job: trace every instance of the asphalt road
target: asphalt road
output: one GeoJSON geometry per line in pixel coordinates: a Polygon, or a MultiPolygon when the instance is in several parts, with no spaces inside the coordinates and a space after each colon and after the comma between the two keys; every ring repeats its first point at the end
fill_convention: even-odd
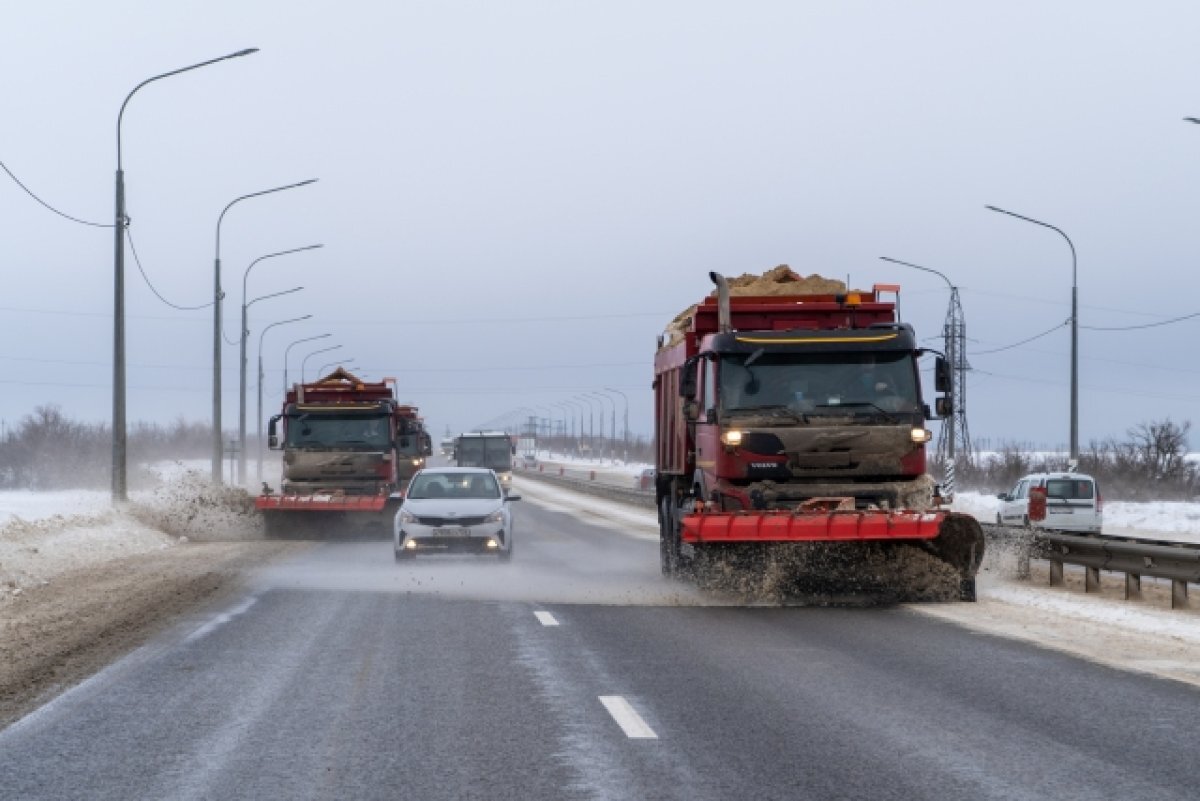
{"type": "Polygon", "coordinates": [[[0,798],[25,799],[395,799],[1194,799],[1195,718],[1200,694],[1194,687],[1127,673],[956,627],[903,608],[748,608],[658,577],[656,543],[581,523],[566,514],[521,501],[513,562],[505,564],[478,557],[434,557],[396,565],[388,542],[325,543],[256,577],[253,591],[230,608],[200,614],[0,733],[0,798]]]}

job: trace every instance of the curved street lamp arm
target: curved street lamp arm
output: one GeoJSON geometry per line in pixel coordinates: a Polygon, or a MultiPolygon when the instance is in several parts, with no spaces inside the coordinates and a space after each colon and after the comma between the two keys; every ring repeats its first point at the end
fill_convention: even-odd
{"type": "Polygon", "coordinates": [[[1070,248],[1072,255],[1072,285],[1077,286],[1077,263],[1076,252],[1072,241],[1064,231],[1057,227],[1039,220],[1032,218],[990,205],[986,205],[987,209],[1029,222],[1055,231],[1061,235],[1067,242],[1070,248]]]}
{"type": "Polygon", "coordinates": [[[243,278],[243,300],[246,296],[246,289],[248,276],[251,270],[257,263],[266,259],[280,256],[303,251],[322,248],[324,244],[314,244],[307,246],[286,250],[268,254],[255,259],[245,270],[243,278]]]}
{"type": "Polygon", "coordinates": [[[935,274],[943,279],[951,290],[955,288],[952,282],[942,273],[936,270],[885,256],[881,256],[880,259],[889,262],[913,268],[935,274]]]}
{"type": "Polygon", "coordinates": [[[302,186],[314,183],[319,179],[308,179],[303,181],[243,195],[234,199],[224,208],[219,216],[216,228],[216,252],[219,258],[220,248],[220,229],[223,218],[230,208],[243,200],[302,186]]]}
{"type": "Polygon", "coordinates": [[[122,170],[121,143],[121,123],[126,106],[134,94],[147,84],[178,74],[203,67],[225,60],[248,55],[258,52],[258,48],[248,48],[230,54],[174,70],[154,76],[143,81],[133,88],[126,97],[119,110],[117,125],[117,156],[118,170],[122,170]]]}
{"type": "Polygon", "coordinates": [[[289,294],[303,290],[304,286],[298,286],[290,289],[265,295],[260,296],[253,299],[246,304],[247,309],[252,305],[258,301],[289,294]]]}
{"type": "Polygon", "coordinates": [[[309,319],[313,316],[309,314],[303,316],[275,322],[266,326],[260,334],[259,347],[260,355],[262,350],[263,338],[267,331],[276,326],[297,322],[309,319]]]}

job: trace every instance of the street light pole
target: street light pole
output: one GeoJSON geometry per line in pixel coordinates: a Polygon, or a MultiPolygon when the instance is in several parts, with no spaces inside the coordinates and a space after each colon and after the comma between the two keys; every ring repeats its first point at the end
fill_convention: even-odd
{"type": "Polygon", "coordinates": [[[949,391],[950,409],[944,420],[944,426],[937,454],[944,460],[943,494],[947,497],[953,497],[956,489],[957,457],[957,445],[961,440],[964,455],[969,461],[971,452],[966,413],[966,384],[965,321],[962,312],[958,289],[946,275],[934,269],[884,256],[881,260],[931,273],[941,278],[950,290],[949,309],[944,327],[945,357],[951,368],[951,385],[949,391]]]}
{"type": "Polygon", "coordinates": [[[343,346],[339,344],[311,352],[302,359],[301,374],[301,383],[303,383],[305,379],[305,367],[308,359],[315,355],[339,349],[343,346]]]}
{"type": "MultiPolygon", "coordinates": [[[[125,109],[134,94],[149,83],[233,58],[245,56],[257,52],[257,48],[250,48],[154,76],[141,82],[128,93],[120,107],[116,126],[117,164],[115,181],[114,272],[114,335],[111,493],[114,504],[124,503],[127,499],[127,447],[125,336],[124,239],[129,221],[126,209],[121,140],[121,125],[125,109]]],[[[219,452],[220,440],[219,433],[217,437],[218,451],[217,470],[219,475],[220,465],[219,452]]]]}
{"type": "Polygon", "coordinates": [[[286,397],[288,386],[287,379],[288,359],[291,348],[297,345],[305,342],[312,341],[329,337],[332,334],[326,333],[324,334],[305,338],[294,341],[288,345],[285,351],[283,377],[283,393],[286,397]]]}
{"type": "Polygon", "coordinates": [[[1070,398],[1070,461],[1077,464],[1079,456],[1078,429],[1078,323],[1077,300],[1077,261],[1076,252],[1072,241],[1060,228],[1041,221],[993,206],[987,205],[987,209],[1035,224],[1055,231],[1066,240],[1070,248],[1072,259],[1071,337],[1070,398]]]}
{"type": "Polygon", "coordinates": [[[238,479],[244,483],[246,458],[245,454],[246,436],[247,342],[249,334],[248,323],[248,309],[251,304],[260,300],[296,291],[300,288],[257,298],[253,301],[247,302],[247,288],[248,276],[255,265],[264,260],[289,254],[323,247],[321,243],[268,254],[258,258],[251,262],[244,272],[241,312],[241,324],[239,340],[239,441],[238,479]]]}
{"type": "Polygon", "coordinates": [[[221,235],[221,227],[225,214],[235,205],[244,200],[315,183],[318,179],[309,179],[300,182],[242,195],[229,202],[219,216],[216,226],[214,272],[213,365],[213,379],[212,416],[213,422],[212,481],[217,484],[222,484],[221,377],[222,334],[221,330],[223,293],[221,289],[221,261],[220,257],[221,235]]]}
{"type": "Polygon", "coordinates": [[[247,366],[246,343],[249,335],[248,322],[248,315],[249,307],[259,301],[294,293],[303,290],[303,287],[294,287],[290,289],[257,297],[242,304],[240,348],[239,421],[239,434],[238,443],[239,451],[238,460],[237,481],[245,483],[246,453],[246,397],[247,381],[246,376],[247,366]]]}
{"type": "Polygon", "coordinates": [[[616,393],[622,397],[623,401],[623,461],[628,462],[629,428],[628,414],[629,412],[628,399],[624,392],[610,388],[605,388],[605,391],[616,393]]]}
{"type": "MultiPolygon", "coordinates": [[[[609,438],[609,447],[608,449],[610,458],[612,458],[612,442],[615,438],[615,416],[616,406],[615,402],[612,398],[597,391],[594,391],[589,394],[594,397],[602,399],[610,404],[612,410],[610,435],[609,438]]],[[[602,403],[600,408],[601,428],[601,441],[603,446],[604,442],[603,427],[603,405],[602,403]]]]}
{"type": "Polygon", "coordinates": [[[586,393],[575,396],[587,406],[589,426],[588,440],[589,446],[589,458],[594,458],[595,450],[595,425],[594,412],[595,408],[592,404],[596,401],[590,398],[589,398],[586,393]]]}
{"type": "Polygon", "coordinates": [[[300,317],[279,321],[266,326],[261,332],[258,346],[257,381],[257,481],[262,483],[262,469],[263,455],[262,451],[263,389],[264,374],[262,353],[263,345],[263,339],[267,331],[276,326],[297,322],[310,319],[312,315],[305,315],[300,317]]]}

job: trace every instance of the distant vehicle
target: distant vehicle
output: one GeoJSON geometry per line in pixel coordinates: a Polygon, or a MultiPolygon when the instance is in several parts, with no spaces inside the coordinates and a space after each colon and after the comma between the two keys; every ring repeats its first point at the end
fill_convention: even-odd
{"type": "Polygon", "coordinates": [[[505,494],[494,471],[483,468],[446,468],[422,469],[412,478],[403,502],[394,519],[394,548],[396,561],[413,558],[420,552],[459,552],[496,553],[501,560],[509,560],[513,552],[513,528],[509,501],[519,500],[521,496],[505,494]]]}
{"type": "Polygon", "coordinates": [[[1019,479],[1010,491],[997,495],[1001,502],[996,521],[1000,525],[1023,526],[1068,532],[1101,533],[1103,501],[1099,486],[1093,477],[1084,473],[1032,473],[1019,479]],[[1045,492],[1045,508],[1042,514],[1031,501],[1039,490],[1045,492]]]}
{"type": "Polygon", "coordinates": [[[462,467],[482,467],[491,469],[495,472],[505,490],[511,487],[515,446],[513,439],[504,431],[475,431],[461,433],[455,440],[454,457],[456,465],[462,467]]]}
{"type": "Polygon", "coordinates": [[[637,488],[641,490],[652,490],[655,486],[655,479],[656,473],[654,468],[643,469],[637,478],[637,488]]]}
{"type": "Polygon", "coordinates": [[[454,452],[454,438],[449,437],[441,439],[439,446],[441,455],[448,457],[452,457],[454,452]]]}

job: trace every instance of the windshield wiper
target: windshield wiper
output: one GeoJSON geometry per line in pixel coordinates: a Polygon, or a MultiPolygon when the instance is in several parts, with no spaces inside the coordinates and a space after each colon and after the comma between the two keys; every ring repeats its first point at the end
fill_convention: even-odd
{"type": "Polygon", "coordinates": [[[861,407],[869,407],[879,412],[888,422],[895,423],[901,422],[895,415],[868,401],[851,401],[833,404],[829,403],[821,404],[817,404],[817,408],[861,407]]]}
{"type": "Polygon", "coordinates": [[[781,404],[770,404],[758,406],[740,406],[732,408],[726,410],[727,413],[762,413],[775,414],[780,412],[784,412],[793,419],[800,420],[806,423],[808,422],[807,416],[802,413],[798,412],[787,405],[781,404]]]}

